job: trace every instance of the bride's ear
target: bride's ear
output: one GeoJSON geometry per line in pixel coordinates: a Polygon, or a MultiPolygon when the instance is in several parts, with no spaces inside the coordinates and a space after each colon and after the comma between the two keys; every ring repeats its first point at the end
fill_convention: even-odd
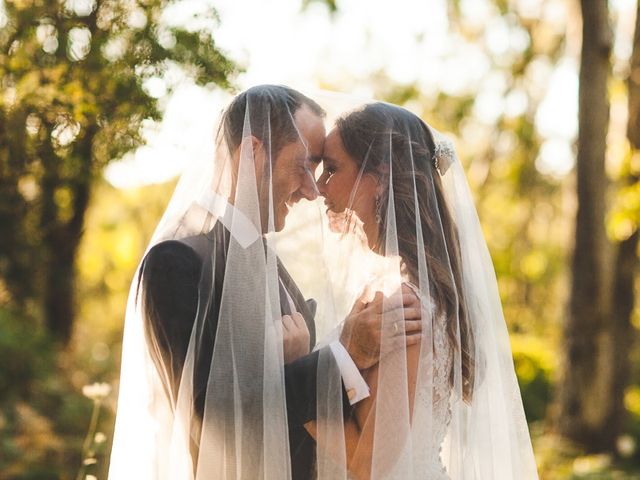
{"type": "Polygon", "coordinates": [[[374,179],[376,183],[376,194],[381,196],[385,195],[388,189],[389,174],[390,170],[388,165],[382,164],[378,166],[377,165],[375,173],[373,172],[370,174],[374,179]]]}

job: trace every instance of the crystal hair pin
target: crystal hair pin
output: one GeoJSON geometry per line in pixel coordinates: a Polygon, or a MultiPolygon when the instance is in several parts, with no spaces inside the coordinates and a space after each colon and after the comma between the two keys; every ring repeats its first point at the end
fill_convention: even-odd
{"type": "Polygon", "coordinates": [[[443,176],[455,160],[455,150],[452,142],[440,135],[439,135],[435,142],[435,151],[433,157],[433,162],[434,166],[441,176],[443,176]]]}

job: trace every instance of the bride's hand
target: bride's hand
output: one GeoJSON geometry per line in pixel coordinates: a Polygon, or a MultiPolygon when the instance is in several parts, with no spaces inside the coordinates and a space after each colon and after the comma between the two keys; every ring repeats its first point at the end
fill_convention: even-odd
{"type": "Polygon", "coordinates": [[[282,317],[283,337],[283,347],[284,363],[288,364],[303,356],[308,354],[310,350],[310,334],[303,316],[299,312],[295,312],[291,315],[285,315],[282,317]]]}
{"type": "Polygon", "coordinates": [[[377,292],[370,302],[365,302],[366,292],[356,301],[350,313],[345,320],[340,339],[358,368],[364,370],[378,363],[381,357],[399,348],[420,343],[422,326],[421,317],[421,304],[413,289],[403,283],[401,291],[388,298],[384,297],[383,292],[377,292]],[[386,344],[381,348],[383,327],[388,329],[386,344]]]}

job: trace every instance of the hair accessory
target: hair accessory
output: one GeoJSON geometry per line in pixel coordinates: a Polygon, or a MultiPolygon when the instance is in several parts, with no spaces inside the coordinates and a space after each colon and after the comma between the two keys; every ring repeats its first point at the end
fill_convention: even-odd
{"type": "Polygon", "coordinates": [[[435,140],[435,151],[433,157],[433,162],[434,166],[441,176],[443,176],[455,160],[455,150],[452,142],[443,136],[438,134],[435,140]]]}

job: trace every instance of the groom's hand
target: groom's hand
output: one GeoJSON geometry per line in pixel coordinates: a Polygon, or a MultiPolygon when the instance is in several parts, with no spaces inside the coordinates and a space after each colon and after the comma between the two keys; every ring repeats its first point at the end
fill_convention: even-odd
{"type": "Polygon", "coordinates": [[[282,317],[283,349],[284,363],[288,364],[303,356],[308,354],[310,349],[310,334],[305,321],[301,313],[294,311],[292,315],[285,315],[282,317]]]}
{"type": "Polygon", "coordinates": [[[361,296],[355,303],[350,313],[345,320],[344,326],[341,333],[340,340],[359,369],[363,370],[372,366],[379,362],[381,356],[405,345],[408,346],[421,342],[421,310],[420,301],[411,288],[403,284],[401,291],[391,297],[385,298],[382,292],[377,292],[371,302],[366,303],[361,296]],[[380,349],[383,329],[387,329],[384,348],[380,349]]]}

